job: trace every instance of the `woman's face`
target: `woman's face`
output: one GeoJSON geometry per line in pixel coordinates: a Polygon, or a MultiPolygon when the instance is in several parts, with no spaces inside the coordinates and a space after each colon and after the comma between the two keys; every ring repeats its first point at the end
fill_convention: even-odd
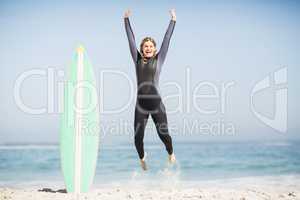
{"type": "Polygon", "coordinates": [[[143,56],[146,58],[150,58],[154,56],[156,49],[154,45],[151,41],[146,41],[143,45],[142,52],[143,50],[143,56]]]}

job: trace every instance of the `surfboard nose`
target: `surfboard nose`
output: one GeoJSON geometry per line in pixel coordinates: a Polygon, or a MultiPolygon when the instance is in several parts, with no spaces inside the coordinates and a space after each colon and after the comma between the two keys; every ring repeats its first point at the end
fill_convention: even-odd
{"type": "Polygon", "coordinates": [[[84,48],[83,45],[80,45],[78,46],[76,51],[78,52],[76,53],[83,53],[84,52],[84,48]]]}

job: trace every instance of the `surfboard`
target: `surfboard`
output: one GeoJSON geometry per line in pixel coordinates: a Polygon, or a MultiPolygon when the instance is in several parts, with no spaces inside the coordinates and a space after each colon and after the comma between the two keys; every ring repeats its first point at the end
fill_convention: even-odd
{"type": "Polygon", "coordinates": [[[83,46],[79,46],[73,59],[71,64],[68,69],[68,77],[64,87],[63,111],[61,116],[60,127],[60,144],[61,166],[66,188],[68,193],[74,193],[79,194],[83,192],[87,192],[91,186],[94,178],[98,154],[99,142],[99,110],[95,77],[93,69],[88,59],[87,54],[83,46]]]}

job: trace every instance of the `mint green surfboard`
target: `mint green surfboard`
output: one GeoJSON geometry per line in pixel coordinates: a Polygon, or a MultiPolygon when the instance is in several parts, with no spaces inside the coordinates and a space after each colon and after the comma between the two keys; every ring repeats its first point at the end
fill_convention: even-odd
{"type": "Polygon", "coordinates": [[[61,117],[60,130],[60,141],[61,165],[66,187],[68,193],[78,193],[87,192],[91,186],[94,178],[97,160],[99,144],[99,110],[96,85],[94,72],[85,52],[84,48],[81,46],[77,48],[76,54],[68,70],[68,79],[65,84],[64,93],[64,109],[61,117]]]}

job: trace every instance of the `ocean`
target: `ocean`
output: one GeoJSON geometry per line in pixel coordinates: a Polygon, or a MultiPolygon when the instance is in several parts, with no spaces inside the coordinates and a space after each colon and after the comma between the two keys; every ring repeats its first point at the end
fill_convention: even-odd
{"type": "MultiPolygon", "coordinates": [[[[146,173],[140,169],[138,157],[133,144],[121,143],[117,145],[105,145],[100,148],[94,184],[103,184],[121,182],[125,182],[135,180],[152,181],[163,180],[171,177],[178,181],[195,181],[212,180],[245,177],[262,176],[300,175],[300,141],[278,142],[186,142],[174,143],[174,147],[177,160],[177,164],[170,166],[167,161],[167,154],[162,143],[145,144],[145,150],[147,153],[147,164],[149,169],[146,173]]],[[[5,186],[43,185],[55,182],[59,185],[63,185],[63,177],[60,166],[60,156],[59,145],[26,144],[18,145],[11,145],[0,145],[0,186],[5,186]]]]}

